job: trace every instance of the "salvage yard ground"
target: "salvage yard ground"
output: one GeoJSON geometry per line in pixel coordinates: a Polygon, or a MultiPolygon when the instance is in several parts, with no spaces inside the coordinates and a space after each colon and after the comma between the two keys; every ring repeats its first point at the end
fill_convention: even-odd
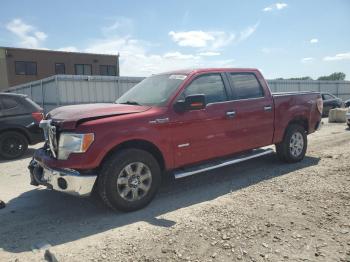
{"type": "Polygon", "coordinates": [[[144,209],[131,213],[114,213],[95,200],[78,198],[30,186],[27,168],[33,149],[23,159],[15,161],[0,161],[0,199],[7,203],[6,208],[0,210],[0,261],[44,261],[44,250],[48,248],[58,261],[350,261],[350,131],[345,124],[330,124],[325,120],[325,124],[320,131],[309,136],[309,146],[306,158],[299,164],[285,164],[278,161],[275,154],[229,167],[176,181],[168,180],[163,182],[161,191],[150,205],[144,209]]]}

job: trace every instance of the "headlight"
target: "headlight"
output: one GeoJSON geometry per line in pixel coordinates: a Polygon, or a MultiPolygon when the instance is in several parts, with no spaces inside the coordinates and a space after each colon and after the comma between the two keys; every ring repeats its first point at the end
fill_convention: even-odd
{"type": "Polygon", "coordinates": [[[86,152],[93,142],[94,140],[94,134],[92,133],[83,134],[69,133],[61,133],[59,138],[58,155],[58,159],[63,160],[69,159],[68,158],[71,153],[82,153],[86,152]]]}

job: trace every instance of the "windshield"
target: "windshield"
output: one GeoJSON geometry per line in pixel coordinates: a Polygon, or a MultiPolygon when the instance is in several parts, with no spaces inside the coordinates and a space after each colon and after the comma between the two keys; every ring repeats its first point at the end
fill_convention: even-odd
{"type": "Polygon", "coordinates": [[[164,74],[160,75],[155,75],[147,78],[142,81],[136,85],[120,97],[115,103],[122,104],[144,105],[159,106],[163,105],[167,102],[170,97],[177,89],[183,81],[187,76],[186,75],[168,74],[164,74]]]}

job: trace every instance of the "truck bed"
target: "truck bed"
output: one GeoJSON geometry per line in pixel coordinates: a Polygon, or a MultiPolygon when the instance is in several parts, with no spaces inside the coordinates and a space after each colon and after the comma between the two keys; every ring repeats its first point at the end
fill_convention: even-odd
{"type": "Polygon", "coordinates": [[[299,92],[282,92],[272,93],[275,109],[275,124],[274,143],[277,143],[283,140],[284,131],[289,123],[290,119],[296,119],[305,120],[305,127],[308,133],[309,134],[315,131],[317,127],[319,120],[319,113],[317,109],[317,98],[321,98],[320,92],[304,91],[299,92]]]}

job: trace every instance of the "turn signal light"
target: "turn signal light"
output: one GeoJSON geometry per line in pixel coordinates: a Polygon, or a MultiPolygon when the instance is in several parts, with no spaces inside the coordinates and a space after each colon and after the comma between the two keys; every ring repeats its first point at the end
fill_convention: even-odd
{"type": "Polygon", "coordinates": [[[84,134],[82,144],[81,150],[82,148],[82,152],[86,152],[87,150],[93,142],[94,140],[94,134],[92,133],[86,133],[88,134],[84,134]]]}

